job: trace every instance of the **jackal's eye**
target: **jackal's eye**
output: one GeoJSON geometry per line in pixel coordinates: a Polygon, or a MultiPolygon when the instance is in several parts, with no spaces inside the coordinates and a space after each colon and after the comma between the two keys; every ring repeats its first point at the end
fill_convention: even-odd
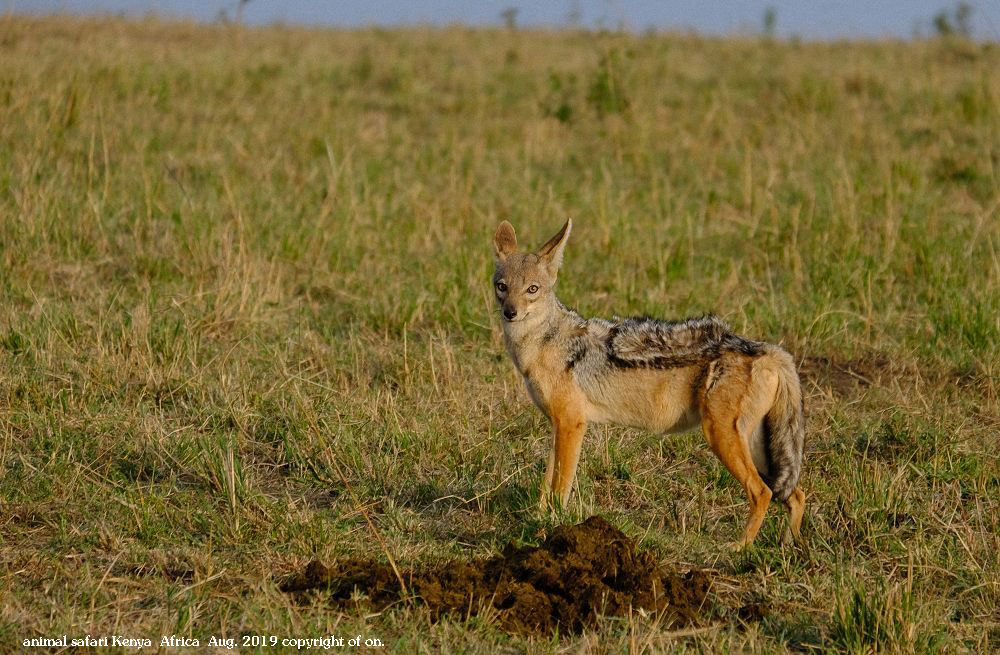
{"type": "Polygon", "coordinates": [[[501,292],[506,292],[507,290],[507,286],[505,283],[501,282],[497,282],[495,286],[496,286],[497,291],[501,292]]]}
{"type": "Polygon", "coordinates": [[[528,294],[533,294],[535,293],[539,290],[539,286],[532,284],[534,285],[530,285],[527,289],[528,294]]]}

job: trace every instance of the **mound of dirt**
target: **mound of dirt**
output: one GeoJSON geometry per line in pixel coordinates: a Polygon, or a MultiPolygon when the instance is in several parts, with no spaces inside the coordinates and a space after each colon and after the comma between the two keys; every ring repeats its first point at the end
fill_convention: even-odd
{"type": "MultiPolygon", "coordinates": [[[[707,612],[706,602],[711,581],[707,573],[698,570],[678,574],[662,570],[651,553],[638,551],[634,542],[602,518],[594,516],[577,526],[559,525],[539,548],[507,546],[501,555],[482,560],[452,561],[428,568],[400,570],[411,598],[429,608],[433,619],[449,613],[462,616],[482,615],[505,631],[518,634],[580,631],[600,615],[623,616],[632,608],[658,614],[666,626],[695,626],[707,612]]],[[[376,611],[405,599],[392,567],[372,561],[350,559],[326,566],[316,560],[281,586],[284,591],[299,593],[315,589],[325,590],[337,606],[349,606],[358,591],[376,611]]]]}

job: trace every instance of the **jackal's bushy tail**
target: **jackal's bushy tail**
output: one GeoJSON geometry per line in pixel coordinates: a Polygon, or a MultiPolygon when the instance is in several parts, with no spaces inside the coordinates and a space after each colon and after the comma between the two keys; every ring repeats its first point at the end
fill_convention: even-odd
{"type": "Polygon", "coordinates": [[[770,464],[768,474],[764,480],[771,490],[774,497],[782,501],[786,500],[798,485],[803,462],[804,436],[805,425],[800,381],[791,355],[779,347],[769,346],[765,356],[771,357],[775,365],[773,369],[777,376],[775,399],[764,420],[764,438],[770,464]]]}

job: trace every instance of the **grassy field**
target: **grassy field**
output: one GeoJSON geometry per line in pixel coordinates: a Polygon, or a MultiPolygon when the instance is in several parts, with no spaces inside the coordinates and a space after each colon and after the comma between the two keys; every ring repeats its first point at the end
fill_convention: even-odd
{"type": "Polygon", "coordinates": [[[1000,47],[956,41],[815,44],[736,38],[452,29],[331,31],[6,17],[0,27],[0,652],[17,650],[25,637],[92,636],[198,637],[361,635],[383,641],[382,652],[989,652],[1000,645],[1000,47]],[[739,535],[747,508],[741,491],[695,433],[666,438],[608,426],[590,430],[571,507],[555,517],[534,510],[549,433],[504,354],[490,288],[492,231],[508,218],[526,243],[541,244],[570,215],[576,220],[560,283],[562,300],[585,314],[681,316],[714,311],[747,336],[781,342],[797,357],[807,395],[806,548],[781,546],[782,510],[774,506],[755,547],[735,554],[722,547],[739,535]],[[510,638],[482,619],[433,622],[416,606],[368,616],[290,600],[277,584],[310,560],[369,555],[410,563],[494,554],[509,541],[533,544],[556,525],[599,513],[673,565],[714,569],[718,590],[758,597],[772,608],[764,621],[745,623],[723,610],[693,634],[678,633],[645,616],[606,620],[580,637],[510,638]]]}

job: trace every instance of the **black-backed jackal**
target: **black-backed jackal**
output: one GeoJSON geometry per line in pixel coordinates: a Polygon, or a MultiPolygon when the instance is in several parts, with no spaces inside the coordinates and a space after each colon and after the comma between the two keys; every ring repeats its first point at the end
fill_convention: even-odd
{"type": "Polygon", "coordinates": [[[617,423],[661,433],[683,432],[700,424],[712,450],[743,487],[750,501],[750,514],[742,540],[737,545],[747,545],[756,537],[772,497],[782,501],[790,511],[785,538],[798,537],[806,497],[798,485],[803,458],[804,428],[801,386],[791,355],[777,345],[747,340],[731,333],[724,322],[711,316],[674,322],[643,318],[610,321],[598,318],[585,319],[560,303],[553,292],[572,221],[536,252],[518,252],[513,226],[504,220],[494,236],[496,268],[492,281],[502,316],[504,343],[535,404],[549,417],[553,427],[553,441],[539,501],[544,509],[554,493],[564,505],[570,497],[587,423],[617,423]]]}

